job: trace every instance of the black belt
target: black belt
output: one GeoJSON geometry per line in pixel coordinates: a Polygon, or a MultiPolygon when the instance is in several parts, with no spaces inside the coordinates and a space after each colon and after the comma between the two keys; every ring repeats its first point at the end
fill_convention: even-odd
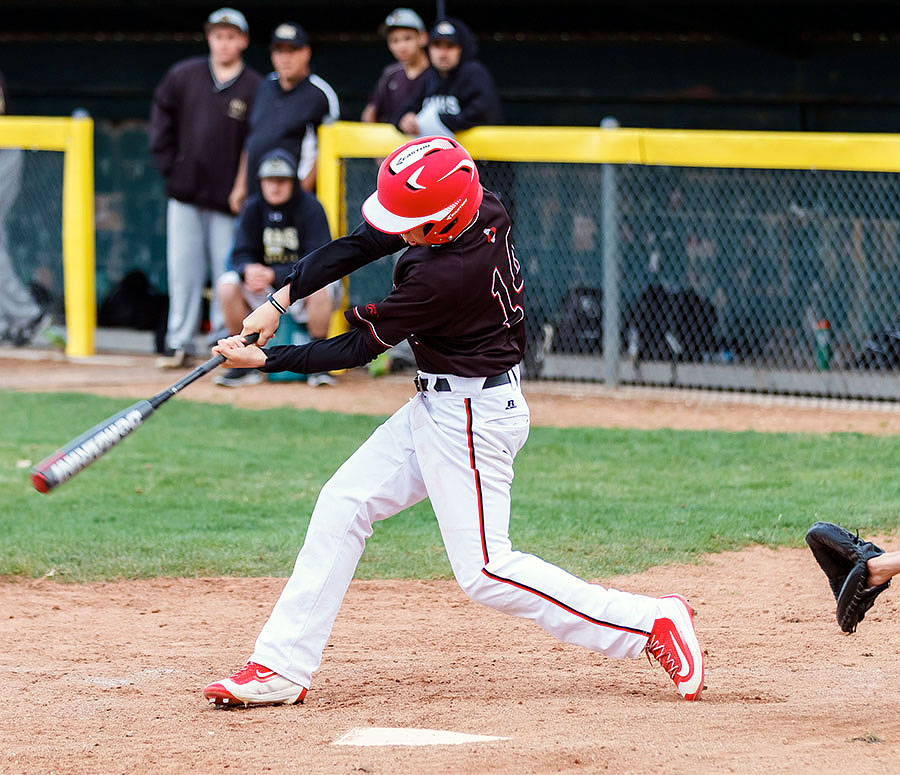
{"type": "MultiPolygon", "coordinates": [[[[429,388],[429,379],[416,376],[414,381],[417,391],[424,392],[430,389],[439,392],[450,392],[452,389],[447,379],[443,377],[439,377],[434,380],[433,386],[429,388]]],[[[486,378],[481,389],[485,389],[511,383],[510,374],[507,372],[502,374],[486,378]]]]}

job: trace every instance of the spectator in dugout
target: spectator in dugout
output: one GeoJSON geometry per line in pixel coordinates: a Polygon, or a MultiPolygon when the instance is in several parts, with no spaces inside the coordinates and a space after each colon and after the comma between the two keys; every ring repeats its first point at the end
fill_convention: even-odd
{"type": "Polygon", "coordinates": [[[287,21],[274,28],[270,43],[270,54],[274,71],[259,83],[249,121],[249,132],[245,145],[232,204],[240,209],[246,197],[260,193],[256,175],[249,172],[257,170],[263,156],[274,148],[282,148],[298,160],[298,176],[305,191],[314,191],[316,180],[317,130],[320,125],[337,121],[340,113],[338,97],[332,87],[323,79],[310,70],[311,47],[306,33],[298,23],[287,21]]]}
{"type": "Polygon", "coordinates": [[[456,132],[480,125],[495,125],[504,123],[500,100],[491,74],[483,64],[476,59],[477,48],[473,35],[466,25],[457,19],[445,18],[436,22],[429,35],[428,55],[431,65],[418,92],[402,110],[394,122],[401,132],[414,136],[433,135],[454,136],[456,132]]]}
{"type": "MultiPolygon", "coordinates": [[[[220,276],[216,290],[230,336],[241,332],[243,319],[254,309],[266,303],[268,295],[282,287],[297,260],[332,240],[324,209],[314,195],[302,189],[296,178],[297,158],[277,147],[262,157],[258,172],[261,193],[248,198],[238,218],[231,261],[233,269],[220,276]]],[[[297,324],[305,325],[311,339],[326,339],[332,313],[340,304],[343,292],[341,281],[338,280],[291,305],[287,310],[297,324]]],[[[234,368],[219,375],[213,380],[218,386],[233,387],[256,384],[264,378],[258,370],[234,368]]],[[[307,383],[316,386],[335,383],[327,373],[308,376],[307,383]]]]}
{"type": "Polygon", "coordinates": [[[424,22],[416,12],[408,8],[397,8],[390,13],[385,20],[383,28],[388,48],[395,61],[384,68],[362,113],[362,122],[392,123],[416,93],[423,82],[429,67],[429,60],[426,50],[428,35],[424,22]]]}

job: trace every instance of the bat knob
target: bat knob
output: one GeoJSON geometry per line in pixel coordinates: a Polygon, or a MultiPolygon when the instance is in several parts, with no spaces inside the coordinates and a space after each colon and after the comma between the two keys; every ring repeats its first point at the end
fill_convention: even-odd
{"type": "Polygon", "coordinates": [[[31,480],[32,484],[36,490],[42,493],[47,493],[50,489],[50,484],[45,474],[39,471],[33,471],[31,475],[31,480]]]}

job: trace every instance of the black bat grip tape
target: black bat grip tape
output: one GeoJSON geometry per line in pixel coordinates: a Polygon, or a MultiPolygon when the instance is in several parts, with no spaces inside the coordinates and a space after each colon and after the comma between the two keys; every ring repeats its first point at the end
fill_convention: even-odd
{"type": "MultiPolygon", "coordinates": [[[[254,332],[244,337],[243,342],[245,346],[255,343],[259,338],[259,332],[254,332]]],[[[217,355],[205,364],[204,367],[209,364],[215,362],[213,366],[218,366],[226,360],[225,356],[217,355]]],[[[212,366],[209,370],[211,370],[212,366]]]]}
{"type": "MultiPolygon", "coordinates": [[[[226,357],[220,354],[217,354],[196,368],[170,387],[149,399],[150,402],[154,409],[158,407],[167,400],[202,376],[208,373],[226,361],[226,357]]],[[[259,339],[259,332],[255,332],[245,336],[243,340],[245,345],[253,344],[259,339]]]]}

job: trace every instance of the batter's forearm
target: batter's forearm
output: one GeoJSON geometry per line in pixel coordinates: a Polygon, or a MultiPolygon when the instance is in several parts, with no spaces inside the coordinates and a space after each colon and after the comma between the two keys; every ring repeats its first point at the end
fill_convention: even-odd
{"type": "Polygon", "coordinates": [[[280,289],[287,284],[289,276],[291,272],[291,266],[288,264],[273,264],[268,267],[273,270],[275,276],[272,285],[276,288],[280,289]]]}
{"type": "Polygon", "coordinates": [[[374,351],[372,342],[358,330],[354,330],[333,338],[316,340],[303,345],[289,345],[268,347],[264,350],[267,360],[260,370],[267,373],[287,371],[303,374],[312,374],[335,370],[352,368],[366,364],[383,351],[383,347],[374,351]]]}

